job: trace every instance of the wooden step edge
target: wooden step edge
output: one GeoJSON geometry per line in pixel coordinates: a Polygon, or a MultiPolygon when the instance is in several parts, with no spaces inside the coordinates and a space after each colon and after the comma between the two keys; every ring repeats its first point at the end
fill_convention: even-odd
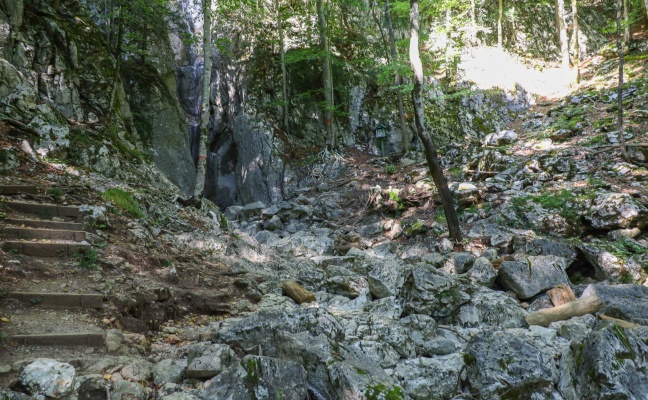
{"type": "Polygon", "coordinates": [[[16,201],[5,201],[4,204],[8,207],[19,212],[22,212],[30,214],[44,214],[47,218],[56,217],[64,217],[75,218],[80,216],[81,214],[80,208],[76,206],[67,206],[45,203],[40,203],[16,201]]]}
{"type": "Polygon", "coordinates": [[[101,309],[103,305],[103,295],[99,294],[80,294],[58,293],[19,292],[11,292],[7,294],[11,298],[36,305],[63,307],[90,308],[101,309]]]}
{"type": "Polygon", "coordinates": [[[33,185],[0,185],[0,195],[5,195],[28,194],[38,194],[38,188],[33,185]]]}
{"type": "Polygon", "coordinates": [[[28,241],[16,241],[6,240],[3,248],[8,251],[16,251],[24,255],[42,257],[68,257],[72,256],[82,248],[86,249],[93,248],[89,243],[79,242],[52,241],[50,242],[28,241]]]}
{"type": "Polygon", "coordinates": [[[65,230],[55,229],[30,228],[16,227],[10,226],[12,227],[5,227],[4,230],[5,235],[22,240],[40,239],[45,240],[68,240],[78,242],[83,242],[86,238],[86,232],[82,231],[65,230]]]}
{"type": "Polygon", "coordinates": [[[7,218],[2,221],[8,226],[12,226],[22,228],[53,229],[71,231],[83,231],[83,225],[79,223],[59,221],[38,220],[30,219],[11,218],[7,218]]]}
{"type": "Polygon", "coordinates": [[[24,346],[82,346],[95,347],[104,346],[105,340],[105,335],[102,333],[74,333],[72,334],[50,334],[28,335],[14,335],[9,338],[9,342],[24,346]]]}

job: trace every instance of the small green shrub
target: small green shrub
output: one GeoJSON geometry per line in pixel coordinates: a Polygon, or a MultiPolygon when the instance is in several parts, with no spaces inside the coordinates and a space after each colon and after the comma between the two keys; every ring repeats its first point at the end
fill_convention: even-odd
{"type": "Polygon", "coordinates": [[[103,198],[114,203],[118,207],[125,211],[130,215],[135,218],[142,218],[145,216],[143,212],[136,201],[131,194],[121,189],[107,189],[103,194],[103,198]]]}
{"type": "Polygon", "coordinates": [[[389,164],[391,165],[385,165],[383,168],[383,172],[388,175],[393,175],[396,171],[396,167],[397,166],[389,164]]]}
{"type": "Polygon", "coordinates": [[[97,268],[98,264],[98,254],[95,249],[91,248],[87,249],[85,248],[81,248],[74,254],[74,258],[77,260],[77,264],[79,268],[91,270],[97,268]]]}
{"type": "Polygon", "coordinates": [[[46,193],[56,199],[60,199],[64,194],[62,190],[60,188],[56,187],[51,187],[46,193]]]}

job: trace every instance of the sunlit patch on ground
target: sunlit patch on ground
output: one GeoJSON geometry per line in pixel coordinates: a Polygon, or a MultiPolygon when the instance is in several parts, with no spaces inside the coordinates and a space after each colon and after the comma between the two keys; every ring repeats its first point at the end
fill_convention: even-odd
{"type": "Polygon", "coordinates": [[[473,82],[478,89],[486,89],[499,88],[507,90],[514,90],[517,83],[529,92],[544,97],[556,97],[568,95],[573,71],[566,72],[558,68],[541,68],[525,64],[523,60],[500,49],[492,47],[470,49],[463,53],[459,68],[461,76],[465,79],[473,82]]]}

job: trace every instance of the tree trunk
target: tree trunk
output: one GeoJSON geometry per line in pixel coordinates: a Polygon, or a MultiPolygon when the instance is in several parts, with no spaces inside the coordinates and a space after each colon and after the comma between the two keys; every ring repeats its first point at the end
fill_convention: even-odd
{"type": "Polygon", "coordinates": [[[318,28],[319,28],[320,44],[323,55],[322,69],[325,103],[325,115],[326,137],[326,144],[327,150],[333,150],[335,147],[335,138],[333,128],[333,108],[332,87],[330,57],[327,34],[327,28],[323,4],[323,0],[317,0],[318,28]]]}
{"type": "Polygon", "coordinates": [[[497,24],[498,40],[498,48],[502,49],[503,41],[503,32],[502,28],[503,12],[503,0],[499,0],[498,5],[498,20],[497,24]]]}
{"type": "Polygon", "coordinates": [[[631,39],[632,39],[630,30],[629,9],[629,4],[628,0],[623,0],[623,10],[624,32],[624,43],[626,44],[630,43],[631,39]]]}
{"type": "Polygon", "coordinates": [[[411,31],[409,53],[411,67],[414,74],[414,87],[412,93],[412,97],[415,113],[416,132],[424,147],[429,170],[431,174],[441,198],[447,221],[450,238],[457,242],[462,241],[462,235],[454,205],[454,201],[448,186],[438,159],[437,149],[430,137],[425,127],[425,120],[423,100],[423,86],[424,80],[422,64],[420,59],[418,46],[419,36],[419,7],[418,0],[410,0],[410,15],[411,31]]]}
{"type": "Polygon", "coordinates": [[[376,5],[373,1],[370,6],[371,8],[371,14],[374,21],[379,30],[384,47],[385,55],[388,60],[389,63],[390,61],[390,55],[386,49],[388,48],[388,43],[382,26],[380,20],[377,15],[376,12],[375,7],[376,5]]]}
{"type": "Polygon", "coordinates": [[[555,0],[556,25],[556,29],[559,37],[559,45],[561,53],[562,69],[566,71],[569,70],[569,60],[568,39],[565,20],[565,9],[564,0],[555,0]]]}
{"type": "Polygon", "coordinates": [[[454,78],[453,68],[454,70],[453,61],[453,54],[451,32],[452,27],[451,22],[451,10],[450,5],[447,5],[447,9],[445,11],[445,21],[446,39],[445,58],[446,78],[450,81],[454,78]]]}
{"type": "Polygon", "coordinates": [[[290,134],[289,125],[289,101],[287,93],[287,76],[285,58],[284,40],[283,31],[282,21],[279,6],[279,0],[275,0],[276,15],[277,21],[279,41],[280,51],[280,59],[282,79],[282,89],[283,111],[284,130],[286,134],[290,134]]]}
{"type": "Polygon", "coordinates": [[[573,67],[574,65],[574,84],[578,85],[580,81],[580,69],[579,71],[580,57],[579,31],[578,18],[578,13],[577,0],[571,0],[573,26],[572,37],[573,67]]]}
{"type": "Polygon", "coordinates": [[[617,47],[619,59],[618,80],[617,97],[618,95],[618,110],[617,127],[619,140],[621,150],[624,160],[628,160],[627,151],[625,145],[623,112],[623,98],[622,98],[624,78],[623,72],[624,60],[622,37],[622,28],[621,20],[623,12],[622,11],[623,5],[622,0],[616,0],[617,11],[616,15],[617,33],[617,47]]]}
{"type": "Polygon", "coordinates": [[[648,0],[641,0],[643,12],[645,22],[648,23],[648,0]]]}
{"type": "Polygon", "coordinates": [[[203,0],[203,15],[204,19],[203,34],[203,49],[204,63],[202,84],[201,115],[198,162],[196,169],[196,177],[193,194],[194,199],[201,198],[204,190],[206,170],[206,164],[209,135],[211,80],[211,71],[212,67],[211,56],[211,0],[203,0]]]}
{"type": "MultiPolygon", "coordinates": [[[[401,88],[401,79],[399,73],[395,70],[395,83],[397,94],[398,103],[399,119],[402,137],[402,145],[404,154],[409,150],[409,144],[410,140],[409,133],[405,119],[403,99],[401,88]]],[[[385,0],[385,10],[387,19],[392,63],[394,66],[397,62],[397,55],[392,21],[389,0],[385,0]]]]}
{"type": "Polygon", "coordinates": [[[476,45],[477,28],[476,19],[476,11],[475,0],[470,0],[470,12],[471,24],[469,36],[469,44],[471,47],[475,45],[476,45]]]}

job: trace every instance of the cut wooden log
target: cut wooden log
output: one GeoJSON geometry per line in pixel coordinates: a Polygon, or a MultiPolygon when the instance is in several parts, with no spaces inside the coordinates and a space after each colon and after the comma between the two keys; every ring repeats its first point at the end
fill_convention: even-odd
{"type": "Polygon", "coordinates": [[[643,326],[638,324],[637,324],[624,320],[608,316],[604,314],[600,314],[599,317],[601,320],[605,320],[610,321],[615,323],[621,327],[626,329],[630,329],[635,328],[643,326]]]}
{"type": "Polygon", "coordinates": [[[526,322],[530,325],[536,325],[547,326],[552,322],[559,321],[596,312],[604,306],[596,294],[594,294],[588,297],[570,302],[557,307],[541,310],[530,314],[525,317],[526,322]]]}
{"type": "Polygon", "coordinates": [[[69,307],[92,308],[101,309],[103,305],[103,295],[99,294],[78,294],[56,293],[19,292],[9,292],[9,297],[25,302],[46,306],[65,307],[69,307]]]}
{"type": "Polygon", "coordinates": [[[570,287],[563,283],[559,285],[553,289],[547,291],[548,297],[549,296],[552,303],[555,307],[563,305],[576,300],[576,298],[573,292],[570,287]]]}
{"type": "Polygon", "coordinates": [[[293,299],[296,303],[301,304],[316,301],[314,294],[306,289],[298,283],[294,281],[287,280],[283,282],[281,286],[284,293],[289,297],[293,299]]]}
{"type": "Polygon", "coordinates": [[[0,185],[0,194],[3,195],[28,194],[37,194],[37,187],[32,185],[0,185]]]}
{"type": "Polygon", "coordinates": [[[60,230],[82,231],[83,227],[82,224],[70,222],[49,221],[43,220],[36,220],[13,218],[6,218],[4,221],[7,225],[11,225],[19,227],[60,230]]]}
{"type": "Polygon", "coordinates": [[[30,346],[81,346],[98,347],[103,346],[105,341],[104,334],[100,333],[76,333],[74,334],[53,334],[31,335],[16,335],[9,338],[10,343],[14,341],[17,345],[30,346]]]}

